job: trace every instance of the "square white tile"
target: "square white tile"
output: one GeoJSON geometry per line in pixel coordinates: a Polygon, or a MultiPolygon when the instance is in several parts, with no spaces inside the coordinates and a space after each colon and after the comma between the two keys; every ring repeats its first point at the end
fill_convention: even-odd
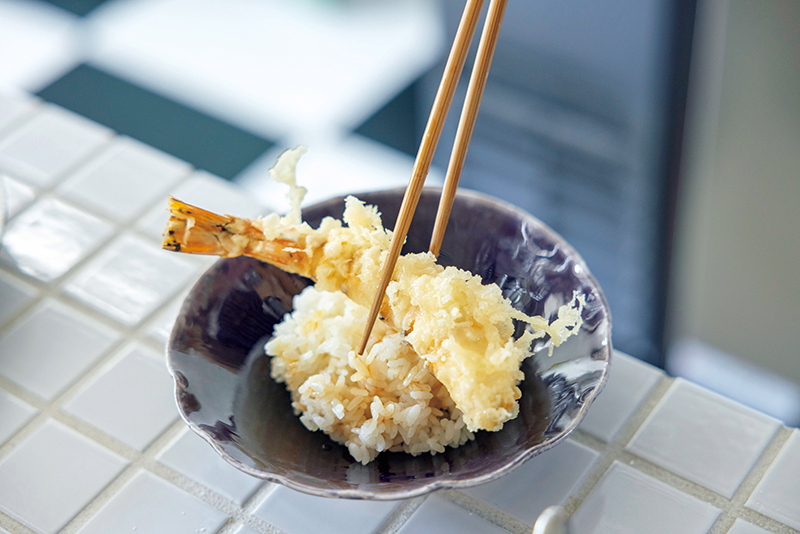
{"type": "Polygon", "coordinates": [[[15,316],[25,306],[32,302],[38,292],[33,286],[22,282],[0,272],[0,325],[15,316]]]}
{"type": "Polygon", "coordinates": [[[294,491],[283,486],[277,486],[274,490],[252,514],[290,534],[315,534],[321,532],[328,534],[373,534],[387,518],[398,504],[398,501],[365,501],[317,497],[294,491]]]}
{"type": "Polygon", "coordinates": [[[207,487],[228,499],[241,505],[256,492],[265,482],[245,474],[232,466],[214,451],[212,447],[187,427],[157,458],[163,464],[207,487]]]}
{"type": "Polygon", "coordinates": [[[64,173],[83,160],[112,137],[111,130],[57,106],[45,105],[37,115],[0,141],[0,169],[41,187],[48,187],[61,178],[64,173]]]}
{"type": "Polygon", "coordinates": [[[64,405],[64,409],[123,442],[141,451],[165,431],[178,417],[174,396],[174,384],[166,368],[163,355],[143,346],[130,346],[82,391],[64,405]]]}
{"type": "Polygon", "coordinates": [[[778,421],[682,379],[676,379],[667,393],[630,442],[628,450],[677,474],[730,498],[739,486],[780,426],[778,421]]]}
{"type": "Polygon", "coordinates": [[[769,531],[759,527],[740,519],[737,519],[732,528],[728,532],[728,534],[770,534],[769,531]]]}
{"type": "Polygon", "coordinates": [[[120,334],[85,316],[76,310],[53,301],[46,301],[28,317],[0,338],[0,373],[39,396],[48,400],[53,398],[88,369],[94,361],[119,340],[120,334]]]}
{"type": "Polygon", "coordinates": [[[800,431],[796,428],[746,503],[747,507],[800,531],[800,431]]]}
{"type": "Polygon", "coordinates": [[[164,196],[165,192],[191,171],[190,165],[174,157],[127,137],[119,136],[104,151],[64,181],[58,188],[59,194],[75,202],[122,224],[128,223],[164,196]]]}
{"type": "MultiPolygon", "coordinates": [[[[168,194],[188,203],[216,213],[233,215],[240,217],[255,218],[268,212],[267,208],[257,201],[242,188],[228,181],[204,171],[196,171],[187,180],[168,190],[168,194]]],[[[138,223],[137,228],[145,234],[160,239],[169,218],[167,193],[138,223]]]]}
{"type": "Polygon", "coordinates": [[[13,92],[4,90],[0,92],[0,131],[11,125],[33,109],[37,102],[35,99],[24,93],[20,92],[13,92]]]}
{"type": "Polygon", "coordinates": [[[12,436],[25,424],[30,421],[37,412],[35,408],[7,392],[0,390],[0,445],[12,436]]]}
{"type": "Polygon", "coordinates": [[[579,534],[617,534],[621,533],[642,534],[705,534],[717,519],[720,510],[620,462],[614,462],[573,515],[570,522],[572,531],[579,534]]]}
{"type": "Polygon", "coordinates": [[[144,329],[144,331],[149,338],[166,347],[174,325],[187,292],[183,292],[152,319],[144,329]]]}
{"type": "Polygon", "coordinates": [[[443,498],[434,494],[429,496],[400,529],[397,534],[435,533],[440,534],[458,534],[469,533],[496,534],[507,533],[503,529],[443,498]]]}
{"type": "Polygon", "coordinates": [[[136,325],[165,301],[174,295],[194,277],[199,274],[200,263],[191,258],[160,249],[158,245],[133,235],[121,234],[99,255],[81,268],[65,286],[66,293],[128,326],[136,325]]]}
{"type": "Polygon", "coordinates": [[[485,502],[526,524],[533,525],[543,510],[549,506],[563,503],[581,482],[599,457],[599,453],[571,440],[567,440],[550,450],[528,461],[501,479],[465,490],[465,493],[485,502]]]}
{"type": "Polygon", "coordinates": [[[262,534],[257,531],[246,525],[242,525],[232,534],[262,534]]]}
{"type": "Polygon", "coordinates": [[[10,219],[21,211],[33,201],[35,197],[35,192],[34,188],[24,183],[14,179],[7,175],[2,175],[0,178],[1,182],[0,187],[4,188],[6,207],[6,217],[10,219]]]}
{"type": "Polygon", "coordinates": [[[115,534],[130,533],[165,534],[191,534],[204,533],[213,534],[225,524],[227,517],[224,513],[154,475],[148,472],[139,472],[107,503],[78,532],[82,534],[115,534]]]}
{"type": "Polygon", "coordinates": [[[127,461],[110,451],[103,448],[82,435],[57,422],[50,420],[21,443],[7,456],[0,461],[0,510],[40,533],[55,533],[88,504],[127,465],[127,461]]]}
{"type": "Polygon", "coordinates": [[[626,423],[664,374],[658,369],[618,351],[614,351],[612,359],[611,371],[606,385],[589,410],[585,419],[581,423],[579,428],[606,442],[612,441],[622,427],[626,423]]]}
{"type": "Polygon", "coordinates": [[[107,239],[111,236],[113,230],[110,225],[81,210],[54,198],[45,198],[36,202],[10,222],[3,238],[3,247],[0,251],[0,261],[28,275],[44,281],[51,281],[63,275],[107,239]]]}

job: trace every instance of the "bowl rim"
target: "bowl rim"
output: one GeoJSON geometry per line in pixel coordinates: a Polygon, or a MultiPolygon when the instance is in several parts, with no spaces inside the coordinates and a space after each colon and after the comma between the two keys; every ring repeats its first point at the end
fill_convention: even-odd
{"type": "MultiPolygon", "coordinates": [[[[486,483],[506,475],[533,457],[549,450],[565,440],[584,419],[588,410],[605,387],[611,369],[613,352],[612,337],[612,317],[605,294],[583,258],[573,246],[548,225],[530,213],[511,203],[474,190],[459,188],[456,195],[492,205],[525,219],[532,219],[559,244],[568,248],[576,263],[582,265],[583,273],[594,286],[606,314],[607,330],[604,366],[600,377],[595,386],[584,399],[573,419],[559,434],[521,452],[504,465],[488,473],[461,479],[431,479],[411,489],[380,489],[378,484],[371,490],[324,488],[299,482],[288,476],[262,470],[246,465],[226,451],[211,435],[190,419],[181,401],[181,386],[171,353],[173,345],[178,333],[178,321],[174,324],[165,348],[167,367],[174,384],[174,395],[180,416],[190,429],[201,437],[227,462],[248,475],[270,482],[280,484],[294,490],[320,497],[386,501],[406,499],[425,495],[434,491],[446,489],[462,489],[486,483]]],[[[304,208],[323,208],[328,205],[342,203],[346,197],[376,194],[398,194],[402,197],[406,188],[401,187],[389,189],[346,194],[324,200],[304,208]]],[[[181,306],[178,317],[183,314],[189,295],[193,294],[209,273],[223,263],[237,258],[220,258],[207,268],[193,284],[181,306]]],[[[442,187],[423,187],[423,193],[441,193],[442,187]]]]}

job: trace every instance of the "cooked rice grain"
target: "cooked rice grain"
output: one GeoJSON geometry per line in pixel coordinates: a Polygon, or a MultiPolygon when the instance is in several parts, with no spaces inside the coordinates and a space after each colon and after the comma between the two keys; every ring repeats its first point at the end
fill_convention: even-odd
{"type": "Polygon", "coordinates": [[[322,430],[334,440],[347,446],[350,454],[358,461],[366,465],[384,450],[404,451],[413,455],[444,452],[446,446],[456,447],[474,438],[463,422],[461,413],[455,406],[446,389],[430,372],[423,361],[401,335],[378,320],[363,356],[356,352],[369,311],[339,292],[322,292],[311,286],[293,299],[294,311],[275,327],[274,337],[266,344],[265,350],[272,358],[272,378],[286,384],[291,393],[293,410],[310,431],[322,430]]]}

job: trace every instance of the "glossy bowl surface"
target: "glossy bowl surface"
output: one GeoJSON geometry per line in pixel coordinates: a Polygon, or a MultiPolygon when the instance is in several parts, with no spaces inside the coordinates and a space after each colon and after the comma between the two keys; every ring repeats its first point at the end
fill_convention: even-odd
{"type": "MultiPolygon", "coordinates": [[[[581,331],[548,356],[547,346],[534,346],[534,355],[524,361],[520,415],[498,432],[479,432],[474,441],[441,454],[413,456],[402,453],[384,453],[366,467],[352,460],[345,447],[333,442],[322,433],[308,431],[293,413],[285,386],[273,382],[263,347],[273,328],[292,307],[292,298],[311,281],[247,257],[219,260],[200,278],[183,304],[167,349],[168,366],[175,380],[178,407],[184,420],[226,460],[245,473],[318,496],[370,499],[397,499],[417,496],[437,489],[466,487],[490,481],[562,441],[579,423],[608,378],[611,353],[611,321],[605,296],[578,254],[559,236],[533,216],[491,197],[468,191],[458,191],[439,261],[478,273],[487,282],[498,283],[514,305],[525,312],[549,317],[578,290],[587,298],[581,331]]],[[[441,190],[426,188],[420,200],[404,252],[426,251],[441,190]]],[[[364,201],[378,206],[388,227],[395,221],[404,190],[357,194],[364,201]]],[[[303,210],[304,219],[314,226],[325,216],[341,217],[344,199],[336,198],[303,210]]]]}

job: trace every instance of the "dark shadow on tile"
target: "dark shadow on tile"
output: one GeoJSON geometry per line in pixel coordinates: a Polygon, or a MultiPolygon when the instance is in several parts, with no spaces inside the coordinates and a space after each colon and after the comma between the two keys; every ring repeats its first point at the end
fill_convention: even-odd
{"type": "Polygon", "coordinates": [[[355,130],[357,133],[410,155],[415,156],[422,137],[423,129],[419,127],[420,79],[404,90],[355,130]]]}
{"type": "Polygon", "coordinates": [[[79,66],[38,93],[44,100],[57,104],[186,161],[195,166],[227,179],[231,179],[272,146],[275,142],[260,137],[161,96],[88,65],[79,66]]]}
{"type": "Polygon", "coordinates": [[[45,0],[46,2],[79,16],[85,16],[97,7],[108,0],[45,0]]]}

